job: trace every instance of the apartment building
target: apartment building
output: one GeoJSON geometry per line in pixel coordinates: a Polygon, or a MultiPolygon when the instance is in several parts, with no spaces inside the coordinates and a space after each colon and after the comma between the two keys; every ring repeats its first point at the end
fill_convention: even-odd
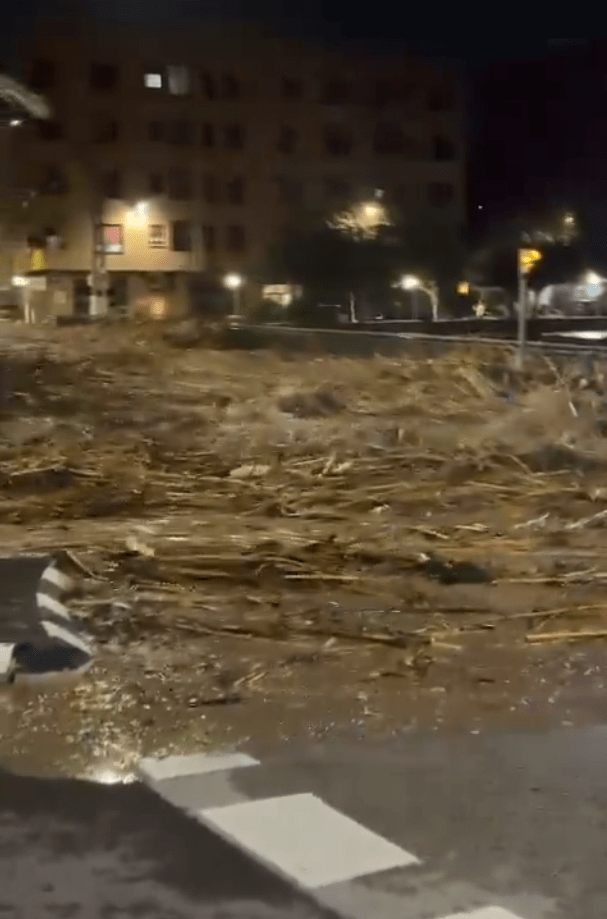
{"type": "Polygon", "coordinates": [[[411,218],[424,212],[459,225],[465,220],[465,157],[459,89],[451,75],[413,59],[368,59],[324,52],[299,43],[251,35],[203,34],[178,38],[126,33],[91,33],[78,23],[62,23],[60,28],[45,28],[24,52],[24,79],[51,102],[55,119],[22,129],[20,159],[25,185],[30,189],[28,248],[34,252],[49,308],[56,312],[87,311],[87,284],[92,272],[108,272],[112,306],[124,303],[162,311],[187,309],[192,278],[211,297],[227,274],[237,273],[252,290],[268,248],[288,224],[311,212],[325,212],[381,194],[386,203],[398,203],[411,218]]]}

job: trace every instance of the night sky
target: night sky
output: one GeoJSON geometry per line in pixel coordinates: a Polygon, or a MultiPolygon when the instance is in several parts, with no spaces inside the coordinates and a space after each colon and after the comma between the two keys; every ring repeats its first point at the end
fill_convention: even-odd
{"type": "Polygon", "coordinates": [[[12,53],[13,40],[29,28],[40,13],[52,14],[53,9],[83,8],[100,22],[157,23],[163,30],[174,26],[181,29],[212,22],[241,24],[252,21],[289,36],[308,37],[332,47],[361,47],[377,53],[417,52],[440,61],[459,64],[467,83],[470,162],[470,214],[475,224],[494,221],[526,209],[563,207],[593,212],[602,209],[601,196],[607,197],[607,172],[605,168],[607,93],[606,40],[511,37],[491,31],[491,41],[478,42],[479,29],[442,28],[450,38],[413,38],[411,32],[433,34],[435,10],[428,8],[426,30],[417,10],[414,22],[401,5],[374,0],[372,16],[366,3],[357,13],[354,3],[340,0],[309,0],[298,5],[280,0],[15,0],[5,8],[0,53],[12,69],[18,66],[12,53]]]}

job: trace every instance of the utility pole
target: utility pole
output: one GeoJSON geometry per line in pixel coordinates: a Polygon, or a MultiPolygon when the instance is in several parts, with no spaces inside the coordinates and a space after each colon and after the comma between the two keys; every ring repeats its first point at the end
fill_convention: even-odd
{"type": "Polygon", "coordinates": [[[518,311],[517,348],[515,365],[518,370],[522,370],[524,365],[527,334],[528,293],[526,276],[532,268],[542,257],[542,253],[535,249],[521,248],[517,252],[518,298],[518,311]]]}

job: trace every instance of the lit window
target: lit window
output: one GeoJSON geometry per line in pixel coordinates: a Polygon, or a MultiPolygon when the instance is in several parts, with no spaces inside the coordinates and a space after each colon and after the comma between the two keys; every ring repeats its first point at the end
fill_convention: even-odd
{"type": "Polygon", "coordinates": [[[165,248],[167,245],[167,227],[163,224],[151,224],[149,227],[149,248],[165,248]]]}
{"type": "Polygon", "coordinates": [[[163,88],[163,78],[162,73],[158,72],[147,72],[144,76],[144,84],[147,89],[151,89],[158,90],[163,88]]]}
{"type": "Polygon", "coordinates": [[[169,93],[176,95],[185,95],[191,92],[191,81],[189,69],[185,66],[177,65],[172,65],[167,68],[167,80],[169,93]]]}
{"type": "Polygon", "coordinates": [[[123,229],[122,225],[103,225],[102,231],[103,231],[101,251],[107,254],[123,254],[124,250],[123,229]]]}

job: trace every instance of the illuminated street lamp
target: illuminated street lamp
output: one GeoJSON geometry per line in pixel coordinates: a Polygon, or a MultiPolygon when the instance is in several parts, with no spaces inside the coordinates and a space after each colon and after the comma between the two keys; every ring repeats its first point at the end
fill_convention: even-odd
{"type": "Polygon", "coordinates": [[[410,291],[421,290],[428,296],[431,302],[432,316],[432,321],[438,321],[438,307],[439,303],[438,292],[438,288],[435,282],[431,281],[426,282],[414,275],[405,275],[400,279],[399,286],[404,290],[410,291]]]}
{"type": "Polygon", "coordinates": [[[233,292],[233,317],[236,319],[240,317],[241,305],[241,292],[244,281],[242,277],[236,273],[229,273],[224,278],[223,282],[225,287],[233,292]]]}

